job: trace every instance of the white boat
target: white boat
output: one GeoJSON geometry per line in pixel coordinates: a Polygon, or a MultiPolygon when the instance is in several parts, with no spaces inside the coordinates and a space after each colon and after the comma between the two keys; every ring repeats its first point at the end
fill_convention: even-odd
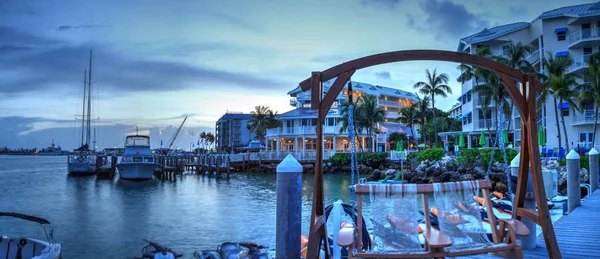
{"type": "Polygon", "coordinates": [[[53,236],[53,231],[49,221],[41,218],[17,213],[4,212],[0,212],[0,217],[11,217],[23,219],[29,221],[36,222],[42,225],[46,234],[46,241],[30,237],[23,237],[13,238],[6,236],[0,236],[0,258],[14,259],[18,258],[27,259],[50,259],[61,258],[61,245],[55,242],[53,236]]]}
{"type": "Polygon", "coordinates": [[[155,163],[153,154],[150,148],[150,140],[149,136],[138,135],[136,132],[136,135],[131,135],[126,137],[124,152],[120,162],[116,166],[121,179],[134,180],[148,180],[153,178],[153,172],[157,167],[157,163],[155,163]]]}
{"type": "Polygon", "coordinates": [[[89,71],[86,71],[84,75],[84,88],[83,109],[81,129],[81,146],[75,150],[74,155],[69,155],[68,160],[68,171],[69,175],[94,175],[96,172],[96,158],[93,146],[90,150],[90,144],[95,145],[95,141],[91,143],[91,104],[92,60],[92,53],[90,49],[89,71]],[[87,110],[86,107],[86,98],[87,100],[87,110]]]}

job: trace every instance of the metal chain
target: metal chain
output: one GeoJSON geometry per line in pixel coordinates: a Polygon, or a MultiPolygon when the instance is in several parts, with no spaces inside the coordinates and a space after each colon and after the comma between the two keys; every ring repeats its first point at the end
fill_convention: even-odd
{"type": "MultiPolygon", "coordinates": [[[[360,175],[358,170],[356,152],[356,148],[354,132],[354,105],[350,104],[348,108],[348,129],[349,131],[348,135],[351,142],[351,152],[350,156],[351,172],[351,183],[353,187],[355,184],[355,179],[360,179],[360,175]],[[356,171],[356,176],[354,175],[356,171]]],[[[356,197],[356,192],[353,192],[353,199],[352,203],[354,204],[356,197]]]]}

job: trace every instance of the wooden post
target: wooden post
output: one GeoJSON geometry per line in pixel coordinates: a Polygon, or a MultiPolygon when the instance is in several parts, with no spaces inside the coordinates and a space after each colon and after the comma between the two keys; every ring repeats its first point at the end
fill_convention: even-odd
{"type": "MultiPolygon", "coordinates": [[[[526,236],[518,236],[522,243],[522,247],[525,249],[535,249],[537,246],[536,223],[528,219],[523,219],[523,224],[530,230],[530,234],[526,236]]],[[[525,208],[535,210],[535,201],[533,193],[533,182],[531,179],[531,174],[530,172],[528,178],[527,191],[524,206],[525,208]]],[[[519,152],[511,162],[511,174],[514,176],[518,176],[519,169],[520,165],[520,154],[519,152]]],[[[511,192],[514,190],[510,190],[511,192]]]]}
{"type": "Polygon", "coordinates": [[[599,184],[599,161],[598,159],[599,155],[598,151],[593,148],[589,151],[589,169],[590,169],[589,173],[590,177],[589,176],[591,191],[590,195],[598,188],[599,184]]]}
{"type": "Polygon", "coordinates": [[[301,252],[300,242],[302,217],[301,216],[302,208],[301,204],[302,200],[302,176],[303,168],[293,156],[289,155],[277,166],[277,180],[276,187],[277,199],[276,232],[276,243],[277,259],[294,258],[300,258],[301,252]]]}
{"type": "Polygon", "coordinates": [[[571,150],[566,157],[567,163],[567,179],[568,211],[569,214],[577,207],[581,204],[580,173],[580,156],[575,150],[571,150]]]}
{"type": "Polygon", "coordinates": [[[226,164],[227,166],[226,171],[227,175],[227,179],[229,179],[230,175],[231,165],[231,157],[229,156],[227,156],[227,160],[226,164]]]}

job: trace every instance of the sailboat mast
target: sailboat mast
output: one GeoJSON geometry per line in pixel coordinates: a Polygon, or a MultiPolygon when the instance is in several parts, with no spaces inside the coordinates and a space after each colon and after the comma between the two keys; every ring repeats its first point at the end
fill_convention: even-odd
{"type": "Polygon", "coordinates": [[[84,139],[85,135],[84,131],[85,127],[85,107],[86,101],[87,75],[87,70],[85,70],[84,73],[84,89],[83,93],[84,93],[83,97],[82,108],[82,118],[81,137],[81,145],[79,146],[83,146],[84,144],[84,139]]]}
{"type": "MultiPolygon", "coordinates": [[[[92,144],[90,143],[91,127],[91,96],[92,76],[92,50],[90,50],[89,70],[88,77],[88,104],[87,125],[87,135],[86,144],[92,144]]],[[[89,150],[89,145],[88,148],[89,150]]]]}

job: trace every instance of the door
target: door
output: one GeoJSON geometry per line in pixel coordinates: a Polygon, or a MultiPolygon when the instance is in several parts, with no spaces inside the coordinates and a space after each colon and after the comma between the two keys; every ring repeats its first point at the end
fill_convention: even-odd
{"type": "Polygon", "coordinates": [[[591,148],[593,141],[593,132],[580,132],[579,135],[579,142],[575,145],[585,146],[583,147],[591,148]]]}
{"type": "Polygon", "coordinates": [[[591,25],[590,23],[586,23],[581,25],[582,31],[582,39],[590,38],[591,36],[591,25]]]}

